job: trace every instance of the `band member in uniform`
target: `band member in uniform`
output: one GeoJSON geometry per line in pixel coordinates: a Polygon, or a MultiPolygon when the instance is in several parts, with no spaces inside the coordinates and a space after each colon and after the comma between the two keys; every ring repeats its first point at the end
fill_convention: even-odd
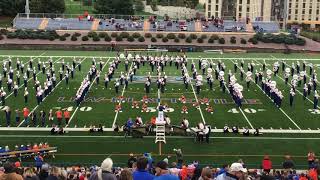
{"type": "Polygon", "coordinates": [[[305,101],[308,94],[308,88],[307,84],[304,84],[303,94],[303,98],[305,101]]]}
{"type": "Polygon", "coordinates": [[[314,110],[318,109],[318,104],[319,96],[317,92],[318,91],[315,91],[314,96],[314,110]]]}
{"type": "Polygon", "coordinates": [[[147,80],[145,83],[145,88],[146,94],[149,94],[150,92],[150,85],[151,85],[150,81],[147,80]]]}
{"type": "Polygon", "coordinates": [[[290,105],[292,108],[293,104],[295,93],[292,87],[290,90],[290,105]]]}
{"type": "Polygon", "coordinates": [[[28,103],[28,97],[29,93],[27,89],[27,86],[24,91],[24,102],[27,103],[28,103]]]}
{"type": "Polygon", "coordinates": [[[117,95],[119,92],[119,88],[120,84],[118,80],[117,81],[116,79],[115,83],[114,87],[115,85],[115,91],[117,95]]]}

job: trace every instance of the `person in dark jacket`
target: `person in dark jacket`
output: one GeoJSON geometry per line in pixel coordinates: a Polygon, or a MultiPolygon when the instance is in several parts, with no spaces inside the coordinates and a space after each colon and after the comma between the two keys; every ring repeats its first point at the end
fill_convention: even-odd
{"type": "Polygon", "coordinates": [[[290,156],[288,154],[286,157],[285,155],[285,160],[282,165],[283,165],[283,168],[286,169],[294,169],[295,167],[294,162],[292,161],[290,156]]]}

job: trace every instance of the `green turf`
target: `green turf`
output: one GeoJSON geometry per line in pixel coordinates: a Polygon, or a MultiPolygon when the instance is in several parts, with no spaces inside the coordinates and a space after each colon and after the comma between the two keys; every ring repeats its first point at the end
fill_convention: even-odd
{"type": "MultiPolygon", "coordinates": [[[[122,90],[125,97],[130,97],[136,100],[141,100],[145,93],[143,89],[144,83],[131,83],[123,92],[124,86],[120,86],[120,94],[115,94],[112,80],[109,84],[108,90],[104,88],[104,75],[107,71],[109,64],[104,68],[101,75],[99,85],[94,83],[87,97],[87,101],[82,103],[75,113],[76,105],[72,100],[83,79],[86,75],[91,65],[92,57],[102,57],[103,62],[110,62],[109,56],[115,56],[115,53],[99,51],[95,52],[81,51],[26,51],[0,50],[1,55],[30,56],[53,56],[54,65],[57,75],[58,86],[45,100],[38,108],[34,97],[33,80],[29,80],[28,87],[30,95],[28,104],[23,103],[23,88],[19,88],[19,94],[16,98],[12,95],[6,99],[6,103],[12,110],[21,109],[26,106],[31,110],[37,108],[36,112],[43,110],[55,109],[59,107],[72,109],[73,117],[69,127],[81,127],[101,124],[108,128],[114,123],[123,125],[129,117],[134,118],[138,115],[142,116],[144,122],[149,121],[152,116],[157,116],[157,113],[141,113],[139,109],[132,109],[129,102],[122,103],[123,111],[115,118],[115,102],[111,102],[111,99],[121,95],[122,90]],[[58,72],[61,65],[60,62],[62,58],[67,62],[71,63],[74,56],[80,56],[76,58],[82,60],[82,72],[76,71],[74,79],[70,79],[69,85],[66,85],[65,81],[59,82],[58,72]],[[89,106],[92,110],[86,111],[89,106]]],[[[246,87],[245,81],[240,81],[239,73],[235,76],[244,87],[244,99],[255,99],[262,103],[252,105],[244,104],[242,108],[243,114],[233,103],[227,104],[211,104],[215,111],[213,115],[205,111],[206,106],[201,104],[201,109],[205,122],[217,128],[222,128],[226,123],[230,126],[236,125],[240,127],[250,126],[267,129],[290,129],[317,129],[320,125],[320,115],[310,113],[307,109],[312,109],[313,103],[302,99],[302,95],[296,94],[294,107],[289,107],[289,86],[284,84],[282,70],[279,77],[272,77],[277,83],[279,88],[283,90],[284,98],[282,111],[275,107],[269,98],[252,82],[249,91],[246,87]],[[264,109],[255,113],[249,113],[253,110],[264,109]],[[237,113],[229,112],[235,108],[237,113]]],[[[270,154],[277,165],[281,163],[283,155],[288,154],[298,156],[294,160],[301,165],[305,164],[305,155],[310,148],[318,153],[318,139],[265,139],[265,137],[317,137],[317,135],[299,134],[266,134],[259,139],[214,139],[212,143],[200,145],[194,143],[192,139],[168,139],[163,151],[166,154],[171,154],[174,147],[181,147],[186,155],[187,160],[199,159],[204,163],[210,163],[215,165],[234,161],[240,158],[244,159],[247,163],[253,166],[257,165],[265,153],[270,154]],[[192,156],[199,154],[199,157],[192,156]]],[[[25,143],[43,141],[48,141],[59,149],[58,157],[52,162],[61,163],[65,162],[76,163],[97,163],[110,154],[117,164],[124,163],[128,153],[132,152],[136,153],[151,152],[157,154],[158,150],[153,138],[141,139],[129,139],[125,140],[121,138],[116,139],[104,137],[80,137],[87,136],[87,132],[71,132],[66,136],[73,136],[68,138],[60,137],[47,137],[48,132],[8,132],[2,131],[0,134],[4,135],[25,134],[27,137],[9,137],[1,141],[0,145],[25,143]],[[40,137],[28,137],[28,135],[36,135],[40,137]]],[[[260,69],[264,58],[267,60],[267,68],[272,69],[272,64],[278,59],[295,59],[295,61],[285,61],[289,66],[298,59],[302,65],[302,59],[306,59],[315,64],[320,64],[320,54],[273,54],[263,53],[229,54],[187,53],[188,57],[192,58],[205,57],[210,62],[217,64],[219,57],[224,62],[227,68],[226,75],[229,69],[233,70],[233,59],[250,58],[245,60],[245,70],[248,62],[256,63],[255,69],[260,69]]],[[[173,124],[180,124],[181,119],[185,117],[190,120],[190,125],[193,126],[202,121],[200,111],[188,104],[189,114],[181,114],[182,103],[172,103],[171,99],[177,99],[183,95],[191,99],[195,99],[194,93],[190,85],[186,91],[183,84],[175,83],[168,83],[165,93],[160,94],[161,101],[175,110],[168,114],[173,124]]],[[[209,86],[204,83],[203,89],[197,98],[224,99],[228,102],[232,102],[231,96],[227,92],[223,93],[219,87],[219,82],[214,80],[214,91],[208,90],[209,86]]],[[[164,70],[168,76],[180,76],[180,71],[168,65],[164,70]]],[[[158,94],[154,76],[149,97],[157,100],[158,94]]],[[[137,76],[144,76],[152,69],[146,64],[137,71],[137,76]]],[[[119,76],[121,71],[126,71],[122,62],[114,75],[119,76]]],[[[42,84],[45,80],[45,75],[40,73],[36,76],[42,84]]],[[[5,127],[4,112],[0,112],[1,119],[0,124],[5,127]]],[[[18,57],[25,63],[29,62],[30,57],[18,57]]],[[[157,102],[148,104],[149,107],[157,107],[157,102]]],[[[12,117],[11,126],[16,126],[21,123],[16,124],[12,117]]],[[[15,68],[16,57],[12,57],[13,63],[15,68]]],[[[191,61],[187,66],[190,75],[191,61]]],[[[117,135],[109,132],[104,134],[112,136],[117,135]]],[[[213,136],[226,137],[222,133],[213,136]]],[[[39,57],[43,61],[47,60],[47,57],[39,57]]],[[[34,64],[36,64],[38,57],[34,57],[34,64]]],[[[41,126],[39,119],[35,126],[41,126]]],[[[308,98],[313,102],[313,94],[308,98]]],[[[0,61],[7,58],[8,57],[0,57],[0,61]]],[[[302,86],[297,89],[302,92],[302,86]]],[[[45,124],[51,126],[50,121],[45,124]]],[[[167,53],[176,55],[178,53],[167,53]]],[[[197,66],[197,59],[194,60],[197,66]]],[[[315,70],[319,72],[319,67],[315,70]]],[[[30,121],[30,126],[34,126],[30,121]]],[[[151,75],[156,76],[155,72],[151,75]]]]}

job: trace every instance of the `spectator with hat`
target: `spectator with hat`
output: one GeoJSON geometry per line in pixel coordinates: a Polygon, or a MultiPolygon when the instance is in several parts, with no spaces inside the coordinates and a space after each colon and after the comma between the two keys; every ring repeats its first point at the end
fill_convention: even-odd
{"type": "Polygon", "coordinates": [[[45,163],[46,164],[43,164],[39,173],[38,176],[40,180],[46,180],[48,178],[49,174],[49,164],[45,163]]]}
{"type": "Polygon", "coordinates": [[[243,178],[245,172],[246,173],[247,173],[247,169],[242,167],[244,166],[240,163],[233,163],[230,167],[228,172],[224,173],[226,174],[222,174],[218,176],[217,176],[216,180],[237,180],[243,178]]]}

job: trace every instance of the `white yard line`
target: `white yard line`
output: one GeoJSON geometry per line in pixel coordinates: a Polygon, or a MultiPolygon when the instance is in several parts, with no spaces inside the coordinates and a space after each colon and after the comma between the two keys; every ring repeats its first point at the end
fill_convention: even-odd
{"type": "MultiPolygon", "coordinates": [[[[282,108],[278,108],[292,123],[300,130],[302,129],[297,125],[295,121],[293,120],[292,119],[282,108]]],[[[252,82],[262,91],[265,95],[265,93],[260,86],[253,81],[252,82]]],[[[270,97],[266,95],[271,101],[272,102],[273,102],[271,98],[270,97]]],[[[231,60],[233,63],[235,62],[231,60]]],[[[237,67],[239,68],[238,64],[237,67]]]]}
{"type": "MultiPolygon", "coordinates": [[[[66,78],[65,77],[60,81],[59,80],[58,84],[56,84],[56,86],[52,89],[51,93],[58,87],[61,82],[64,82],[62,81],[66,78]]],[[[37,106],[35,106],[31,112],[30,112],[28,116],[30,116],[30,114],[36,110],[39,106],[38,104],[37,106]]],[[[24,120],[16,127],[19,127],[23,124],[25,120],[24,120]]],[[[44,101],[49,95],[48,95],[42,100],[44,101]]],[[[81,63],[87,58],[85,58],[79,63],[81,63]]],[[[61,58],[56,61],[53,63],[55,63],[59,60],[61,59],[61,58]]],[[[76,66],[77,67],[79,64],[76,66]]]]}
{"type": "MultiPolygon", "coordinates": [[[[201,104],[200,104],[195,91],[192,83],[192,79],[190,79],[190,83],[194,96],[196,100],[197,104],[199,104],[199,108],[198,109],[200,113],[203,123],[206,124],[206,121],[205,121],[201,107],[201,104]]],[[[189,79],[190,77],[188,71],[188,69],[185,65],[185,72],[187,73],[188,77],[189,79]]]]}
{"type": "MultiPolygon", "coordinates": [[[[0,55],[0,57],[9,57],[7,56],[14,57],[35,57],[33,58],[40,57],[57,57],[70,58],[74,57],[79,58],[116,58],[116,56],[71,56],[73,55],[65,56],[59,56],[55,55],[49,56],[50,55],[45,56],[41,55],[37,56],[23,55],[0,55]]],[[[313,59],[307,58],[303,59],[299,58],[300,59],[292,58],[280,58],[280,59],[288,61],[306,60],[307,61],[320,61],[320,58],[311,58],[313,59]]],[[[239,58],[227,58],[220,57],[222,58],[211,58],[212,59],[217,60],[221,59],[222,60],[226,59],[225,60],[231,59],[234,60],[239,60],[239,58]]],[[[273,58],[256,58],[254,59],[263,60],[273,60],[273,58]]],[[[251,57],[247,57],[249,58],[240,58],[244,60],[244,61],[249,60],[247,61],[252,61],[253,58],[251,57]]],[[[197,57],[190,57],[187,59],[193,60],[191,59],[195,60],[200,59],[197,57]]],[[[211,57],[204,57],[202,58],[209,59],[211,57]]],[[[44,54],[47,52],[43,53],[44,54]]]]}
{"type": "MultiPolygon", "coordinates": [[[[126,138],[123,136],[113,136],[107,135],[103,136],[85,135],[78,135],[80,136],[72,135],[63,135],[59,136],[49,135],[0,135],[1,138],[56,138],[62,138],[60,139],[69,138],[114,138],[116,139],[121,138],[119,139],[126,138]]],[[[277,137],[273,136],[269,137],[263,136],[249,136],[251,137],[237,136],[232,137],[224,136],[216,136],[212,137],[212,136],[209,138],[214,139],[245,139],[266,140],[320,140],[320,137],[277,137]]],[[[259,132],[263,133],[278,134],[291,134],[295,132],[296,132],[296,134],[312,134],[317,133],[317,135],[320,131],[315,131],[315,130],[311,133],[311,131],[305,132],[306,130],[302,130],[302,132],[297,130],[291,130],[292,132],[288,130],[284,130],[283,132],[280,132],[280,130],[262,130],[259,132]]],[[[53,128],[43,128],[39,127],[41,128],[16,128],[17,130],[26,129],[26,131],[36,131],[40,132],[39,129],[43,129],[44,132],[48,132],[53,128]]],[[[168,136],[165,138],[172,139],[194,139],[194,137],[186,136],[168,136]]],[[[212,133],[223,133],[223,129],[214,129],[213,128],[212,133]]],[[[79,128],[66,128],[63,130],[76,132],[75,129],[81,129],[79,128]]],[[[154,136],[144,136],[144,138],[150,139],[154,139],[156,137],[154,136]]],[[[85,129],[82,130],[88,132],[89,128],[85,129]]],[[[113,129],[109,128],[108,131],[113,131],[113,129]]]]}
{"type": "MultiPolygon", "coordinates": [[[[68,123],[65,127],[68,127],[72,120],[79,108],[81,104],[81,102],[76,108],[72,115],[71,115],[70,119],[68,123]]],[[[93,85],[93,83],[94,85],[97,78],[97,76],[96,76],[91,83],[91,85],[90,85],[87,93],[89,93],[90,90],[93,85]]],[[[110,59],[109,57],[107,61],[103,66],[101,72],[102,72],[105,67],[108,63],[110,59]]]]}
{"type": "MultiPolygon", "coordinates": [[[[239,109],[241,113],[251,128],[251,129],[255,129],[254,128],[250,121],[243,111],[241,107],[239,107],[239,109]]],[[[226,85],[224,85],[228,93],[231,95],[229,89],[226,85]]],[[[210,58],[211,63],[213,63],[212,59],[210,58]]]]}
{"type": "MultiPolygon", "coordinates": [[[[118,110],[115,115],[114,120],[112,124],[112,127],[110,128],[114,128],[115,124],[116,123],[119,112],[118,110]]],[[[132,62],[128,71],[127,77],[125,78],[129,78],[129,74],[131,71],[134,63],[132,62]]],[[[126,84],[124,84],[123,89],[121,95],[122,97],[124,95],[126,87],[126,84]]],[[[122,103],[122,101],[120,101],[118,105],[121,105],[122,103]]]]}

